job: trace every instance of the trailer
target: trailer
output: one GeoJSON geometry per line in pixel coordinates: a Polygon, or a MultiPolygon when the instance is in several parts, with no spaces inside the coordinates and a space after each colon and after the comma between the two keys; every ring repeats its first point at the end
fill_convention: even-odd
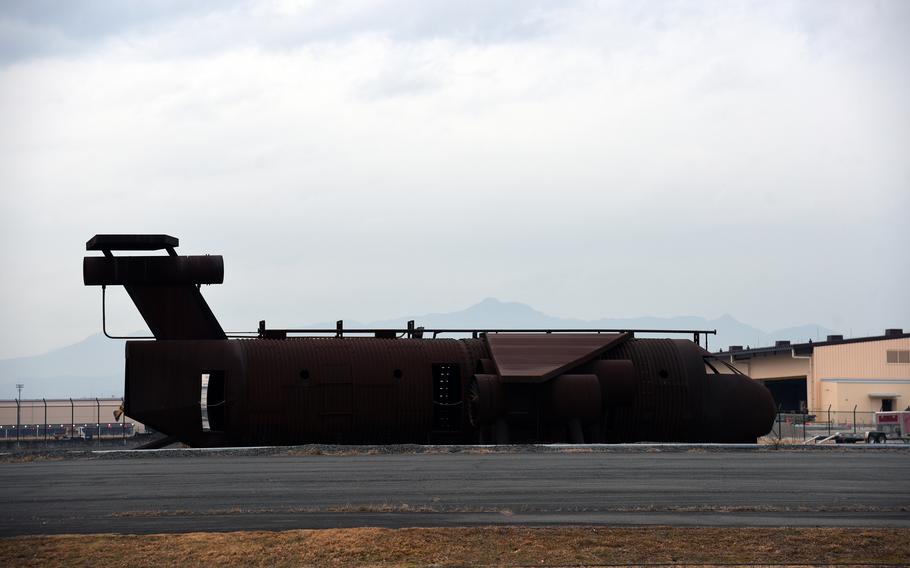
{"type": "Polygon", "coordinates": [[[898,440],[906,443],[910,443],[910,411],[883,411],[874,413],[875,429],[870,431],[865,434],[865,441],[868,443],[884,443],[889,440],[898,440]]]}
{"type": "Polygon", "coordinates": [[[864,443],[869,444],[881,444],[891,441],[898,441],[910,444],[910,410],[904,411],[883,411],[874,413],[874,427],[866,431],[856,432],[845,432],[839,431],[826,435],[817,435],[805,441],[806,444],[823,444],[827,443],[846,444],[864,443]]]}

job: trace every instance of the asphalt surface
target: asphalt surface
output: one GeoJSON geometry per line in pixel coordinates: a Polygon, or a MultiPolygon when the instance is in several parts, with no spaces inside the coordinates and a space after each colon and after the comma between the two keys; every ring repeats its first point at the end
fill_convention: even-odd
{"type": "Polygon", "coordinates": [[[675,451],[644,450],[635,452],[390,454],[345,456],[269,454],[259,455],[201,452],[150,454],[0,463],[0,536],[67,533],[142,533],[376,526],[391,527],[496,524],[521,525],[600,524],[605,525],[910,527],[910,451],[736,451],[690,449],[675,451]]]}

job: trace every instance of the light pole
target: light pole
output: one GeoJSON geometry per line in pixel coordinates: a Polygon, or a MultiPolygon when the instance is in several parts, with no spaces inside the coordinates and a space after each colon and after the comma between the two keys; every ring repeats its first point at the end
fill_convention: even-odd
{"type": "Polygon", "coordinates": [[[20,446],[20,442],[21,420],[20,422],[21,414],[21,392],[25,385],[17,383],[16,386],[18,393],[16,403],[17,401],[17,448],[21,447],[20,446]]]}

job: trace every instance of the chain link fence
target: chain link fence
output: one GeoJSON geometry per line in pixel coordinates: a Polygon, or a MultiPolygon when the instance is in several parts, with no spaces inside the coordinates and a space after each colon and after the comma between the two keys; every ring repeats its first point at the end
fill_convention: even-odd
{"type": "Polygon", "coordinates": [[[773,428],[767,437],[779,440],[797,440],[806,441],[812,439],[819,439],[840,434],[863,435],[867,432],[875,429],[875,412],[868,411],[823,409],[825,410],[809,410],[803,413],[779,412],[773,428]]]}
{"type": "MultiPolygon", "coordinates": [[[[122,399],[118,398],[91,399],[17,400],[0,400],[0,446],[28,442],[78,440],[84,442],[124,439],[147,433],[145,426],[121,414],[117,420],[113,412],[121,408],[122,399]]],[[[867,411],[823,409],[798,413],[782,411],[778,413],[772,430],[764,437],[769,440],[806,441],[812,439],[821,439],[839,434],[862,435],[875,428],[875,412],[867,411]]]]}
{"type": "Polygon", "coordinates": [[[143,425],[118,412],[122,406],[122,398],[95,398],[91,399],[60,399],[0,400],[0,445],[71,440],[100,442],[104,440],[128,439],[146,431],[143,425]]]}

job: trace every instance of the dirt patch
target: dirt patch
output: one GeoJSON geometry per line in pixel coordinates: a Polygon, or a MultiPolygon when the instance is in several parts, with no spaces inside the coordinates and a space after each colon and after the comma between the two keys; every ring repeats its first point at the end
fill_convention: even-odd
{"type": "Polygon", "coordinates": [[[292,449],[282,454],[274,454],[279,455],[298,457],[313,456],[366,456],[381,455],[380,451],[376,449],[360,449],[356,448],[348,449],[327,449],[316,446],[306,447],[298,449],[292,449]]]}
{"type": "Polygon", "coordinates": [[[61,461],[65,459],[65,457],[61,455],[45,454],[8,454],[6,455],[0,455],[0,464],[7,463],[22,463],[42,461],[61,461]]]}
{"type": "Polygon", "coordinates": [[[487,446],[438,446],[406,444],[408,445],[378,446],[346,446],[310,445],[293,447],[285,450],[279,449],[272,455],[281,456],[333,456],[338,457],[388,455],[410,455],[423,454],[430,455],[453,454],[469,454],[484,455],[498,453],[512,453],[520,451],[526,452],[535,446],[520,447],[514,446],[491,447],[487,446]]]}
{"type": "Polygon", "coordinates": [[[717,565],[721,564],[800,565],[907,565],[910,561],[910,550],[904,544],[910,536],[909,529],[769,528],[677,528],[665,527],[631,528],[582,527],[560,528],[481,527],[386,529],[375,528],[155,535],[78,535],[0,538],[0,566],[195,566],[199,565],[283,567],[288,566],[361,566],[401,567],[420,566],[586,566],[660,564],[717,565]]]}

